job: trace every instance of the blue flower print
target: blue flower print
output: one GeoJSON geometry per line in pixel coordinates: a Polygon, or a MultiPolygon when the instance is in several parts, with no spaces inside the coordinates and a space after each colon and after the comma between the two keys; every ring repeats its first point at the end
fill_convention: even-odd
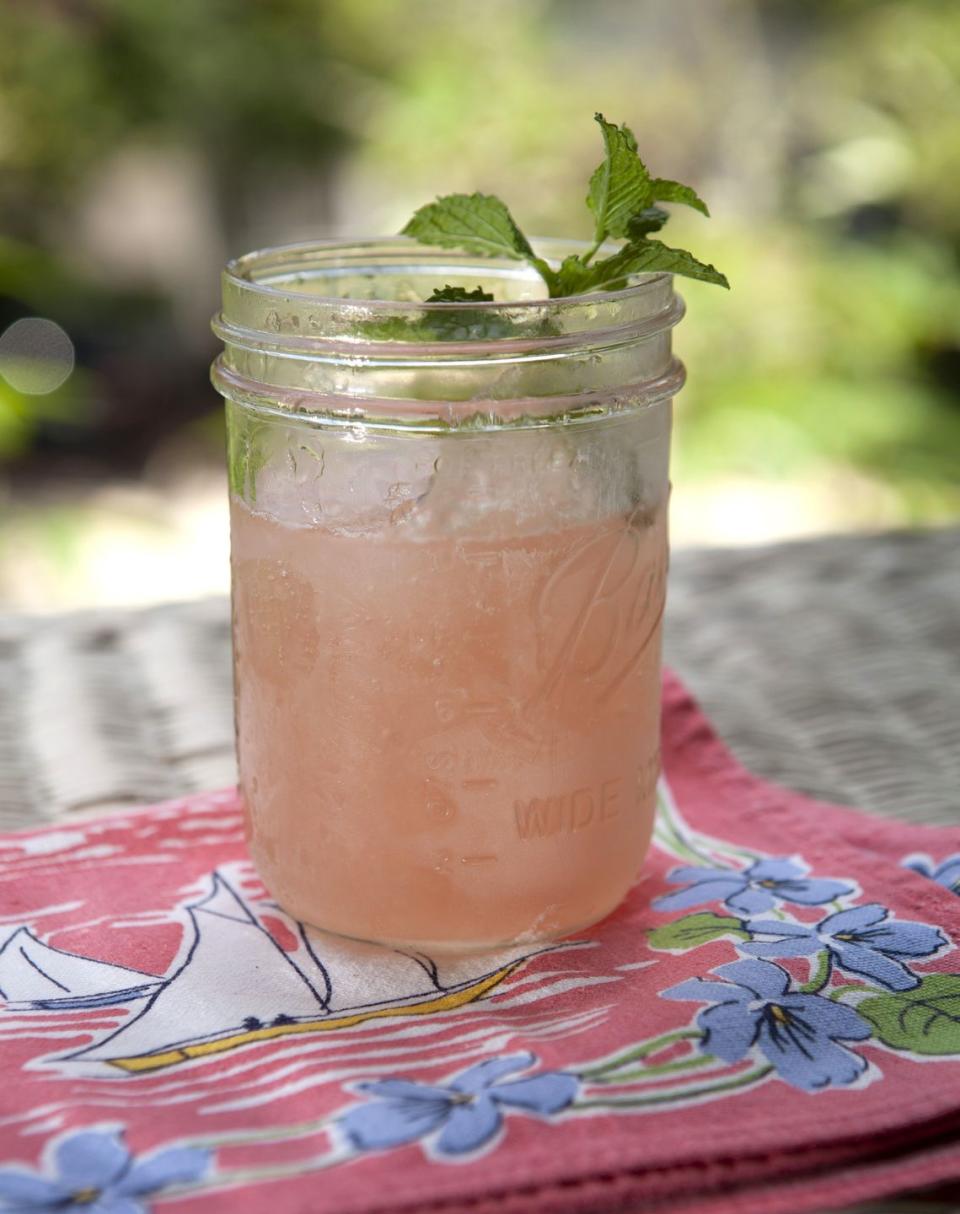
{"type": "Polygon", "coordinates": [[[501,1128],[505,1111],[517,1111],[548,1117],[568,1107],[577,1095],[578,1081],[575,1076],[561,1072],[546,1072],[514,1080],[505,1077],[527,1069],[538,1061],[531,1053],[525,1053],[498,1059],[490,1059],[470,1067],[447,1084],[437,1086],[396,1078],[357,1085],[358,1089],[378,1099],[352,1108],[338,1119],[339,1127],[354,1148],[361,1151],[382,1150],[430,1137],[433,1150],[441,1157],[455,1157],[470,1153],[490,1142],[501,1128]]]}
{"type": "Polygon", "coordinates": [[[752,920],[749,926],[750,935],[773,937],[768,941],[754,941],[741,946],[743,951],[759,958],[780,958],[815,954],[826,948],[841,968],[873,980],[892,990],[908,990],[918,985],[920,980],[903,962],[903,958],[929,957],[947,942],[939,928],[915,922],[890,920],[888,910],[879,904],[871,903],[834,913],[816,924],[771,920],[752,920]]]}
{"type": "Polygon", "coordinates": [[[960,895],[960,852],[948,857],[938,865],[929,856],[917,854],[908,856],[902,862],[903,866],[912,870],[938,883],[952,892],[960,895]]]}
{"type": "Polygon", "coordinates": [[[743,1060],[756,1046],[785,1082],[812,1093],[833,1085],[850,1085],[863,1073],[867,1064],[862,1057],[839,1043],[865,1040],[872,1034],[869,1024],[852,1008],[832,1001],[822,996],[790,990],[789,975],[780,967],[763,960],[742,960],[720,966],[711,972],[725,981],[691,979],[661,993],[668,999],[706,1001],[712,1005],[698,1013],[697,1024],[704,1033],[700,1049],[730,1064],[743,1060]]]}
{"type": "Polygon", "coordinates": [[[824,904],[855,891],[850,884],[837,880],[806,877],[810,867],[795,858],[761,859],[744,870],[691,866],[680,867],[671,871],[668,878],[672,883],[689,883],[685,888],[653,900],[653,908],[660,911],[680,910],[721,900],[729,909],[748,916],[773,909],[778,900],[804,905],[824,904]]]}
{"type": "Polygon", "coordinates": [[[32,1214],[146,1214],[148,1207],[142,1199],[167,1187],[197,1180],[207,1171],[212,1156],[208,1150],[178,1146],[161,1150],[135,1161],[117,1131],[83,1130],[64,1137],[52,1148],[52,1176],[16,1167],[0,1168],[0,1209],[32,1214]]]}

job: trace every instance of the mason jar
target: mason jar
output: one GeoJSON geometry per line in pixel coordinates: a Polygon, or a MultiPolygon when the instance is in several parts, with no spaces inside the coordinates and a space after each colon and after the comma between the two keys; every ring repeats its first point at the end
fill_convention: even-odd
{"type": "MultiPolygon", "coordinates": [[[[612,912],[635,879],[651,837],[659,762],[660,638],[665,591],[670,402],[684,375],[671,353],[671,330],[683,313],[669,274],[640,275],[615,291],[544,301],[541,279],[519,263],[465,255],[396,240],[308,244],[254,252],[229,264],[223,278],[223,309],[213,326],[225,345],[212,376],[226,403],[231,506],[236,725],[241,788],[250,851],[265,884],[283,908],[304,923],[346,936],[432,952],[476,950],[556,938],[582,929],[612,912]],[[491,291],[498,302],[423,303],[435,289],[447,285],[491,291]]],[[[554,264],[582,245],[543,240],[536,250],[554,264]]]]}

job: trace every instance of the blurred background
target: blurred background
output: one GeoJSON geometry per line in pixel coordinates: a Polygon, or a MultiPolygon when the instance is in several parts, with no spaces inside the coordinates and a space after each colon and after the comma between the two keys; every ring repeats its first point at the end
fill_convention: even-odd
{"type": "Polygon", "coordinates": [[[527,232],[588,236],[583,184],[599,157],[594,109],[631,124],[654,172],[693,183],[712,205],[713,220],[675,212],[669,236],[727,271],[733,291],[684,282],[689,311],[676,339],[691,376],[677,409],[672,532],[676,543],[743,544],[829,531],[937,524],[960,517],[960,4],[936,0],[340,0],[2,0],[0,7],[0,607],[35,610],[201,596],[227,588],[227,526],[221,409],[206,374],[216,346],[209,330],[223,260],[253,247],[325,235],[391,233],[434,194],[460,189],[502,193],[527,232]]]}

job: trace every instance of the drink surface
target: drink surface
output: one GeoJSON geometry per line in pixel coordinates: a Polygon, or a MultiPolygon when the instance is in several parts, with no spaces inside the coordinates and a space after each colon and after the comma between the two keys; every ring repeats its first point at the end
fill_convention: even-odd
{"type": "Polygon", "coordinates": [[[666,570],[665,503],[557,528],[424,537],[395,526],[355,535],[317,524],[290,525],[233,499],[232,526],[238,747],[252,854],[273,896],[292,914],[321,928],[364,939],[452,950],[555,937],[581,928],[613,910],[636,875],[651,835],[658,764],[660,630],[666,570]]]}

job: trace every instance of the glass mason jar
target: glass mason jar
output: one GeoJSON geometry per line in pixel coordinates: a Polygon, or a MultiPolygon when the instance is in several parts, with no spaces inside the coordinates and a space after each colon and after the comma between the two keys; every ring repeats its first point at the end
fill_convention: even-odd
{"type": "MultiPolygon", "coordinates": [[[[636,876],[651,834],[659,760],[660,634],[667,559],[668,454],[672,397],[682,383],[683,369],[671,354],[671,330],[683,313],[669,274],[639,276],[620,290],[545,302],[541,280],[519,263],[472,257],[397,240],[300,245],[249,254],[228,265],[215,330],[225,344],[212,378],[226,400],[231,501],[236,717],[241,786],[252,856],[269,890],[290,914],[319,928],[357,938],[431,951],[465,951],[563,936],[599,920],[618,904],[636,876]],[[423,304],[434,288],[448,284],[496,292],[497,303],[423,304]]],[[[544,240],[537,251],[555,263],[581,245],[544,240]]]]}

